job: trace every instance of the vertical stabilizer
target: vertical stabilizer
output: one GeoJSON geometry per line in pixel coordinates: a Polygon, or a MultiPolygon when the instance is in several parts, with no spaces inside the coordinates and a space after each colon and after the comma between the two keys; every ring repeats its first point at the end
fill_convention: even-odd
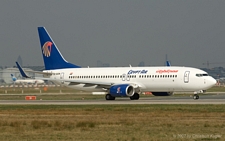
{"type": "Polygon", "coordinates": [[[28,76],[27,75],[23,69],[19,64],[17,61],[16,64],[22,76],[22,77],[29,78],[31,77],[28,76]]]}
{"type": "Polygon", "coordinates": [[[11,76],[12,80],[14,83],[17,79],[12,73],[11,76]]]}
{"type": "Polygon", "coordinates": [[[43,57],[45,68],[47,70],[59,69],[68,68],[80,68],[80,66],[75,65],[68,62],[64,59],[54,42],[51,38],[46,29],[44,28],[46,27],[38,27],[39,39],[40,39],[41,49],[43,57]]]}

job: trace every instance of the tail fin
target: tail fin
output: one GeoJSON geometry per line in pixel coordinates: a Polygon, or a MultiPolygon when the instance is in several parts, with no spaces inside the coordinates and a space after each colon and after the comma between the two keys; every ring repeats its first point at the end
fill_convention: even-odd
{"type": "Polygon", "coordinates": [[[17,61],[16,64],[22,76],[26,78],[30,78],[30,77],[26,75],[26,74],[22,68],[17,61]]]}
{"type": "Polygon", "coordinates": [[[11,76],[12,80],[14,83],[17,79],[12,73],[11,76]]]}
{"type": "Polygon", "coordinates": [[[66,61],[61,54],[54,42],[51,38],[46,29],[44,28],[46,27],[38,27],[39,38],[40,40],[41,47],[44,63],[46,71],[47,70],[55,69],[72,68],[80,68],[80,66],[75,65],[66,61]]]}

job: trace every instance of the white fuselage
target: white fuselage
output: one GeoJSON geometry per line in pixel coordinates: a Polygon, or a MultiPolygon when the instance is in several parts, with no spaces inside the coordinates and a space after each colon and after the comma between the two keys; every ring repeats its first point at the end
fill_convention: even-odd
{"type": "Polygon", "coordinates": [[[29,79],[23,80],[19,79],[21,80],[17,80],[13,82],[16,84],[44,84],[44,81],[42,80],[29,79]]]}
{"type": "Polygon", "coordinates": [[[43,72],[49,72],[54,74],[48,76],[44,76],[55,80],[54,82],[60,83],[66,86],[76,89],[90,91],[104,91],[108,90],[101,87],[98,87],[98,84],[94,85],[95,82],[104,83],[111,83],[112,85],[119,84],[131,84],[140,88],[141,92],[149,91],[154,92],[165,92],[188,91],[192,91],[192,92],[201,90],[205,90],[211,87],[216,84],[216,80],[207,74],[206,72],[199,69],[188,67],[160,67],[122,67],[100,68],[83,68],[67,69],[47,70],[43,72]],[[89,84],[83,83],[82,85],[82,81],[85,82],[90,82],[93,84],[89,84]],[[81,83],[71,83],[74,81],[78,81],[81,83]]]}

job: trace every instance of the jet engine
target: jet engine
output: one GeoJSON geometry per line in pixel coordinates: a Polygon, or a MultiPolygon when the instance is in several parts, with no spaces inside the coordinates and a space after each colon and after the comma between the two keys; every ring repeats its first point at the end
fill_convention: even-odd
{"type": "Polygon", "coordinates": [[[133,96],[135,91],[133,86],[129,84],[122,84],[118,85],[115,85],[111,86],[111,88],[109,90],[110,95],[114,97],[128,97],[126,96],[130,97],[133,96]]]}

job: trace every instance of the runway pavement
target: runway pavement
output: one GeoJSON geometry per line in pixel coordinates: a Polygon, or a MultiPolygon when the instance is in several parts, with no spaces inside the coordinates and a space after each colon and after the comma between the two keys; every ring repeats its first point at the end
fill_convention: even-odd
{"type": "Polygon", "coordinates": [[[94,100],[0,100],[0,105],[96,105],[115,104],[225,104],[225,94],[221,94],[217,93],[219,94],[201,95],[200,94],[200,99],[196,100],[189,96],[191,95],[179,96],[174,96],[154,97],[140,97],[140,99],[138,100],[131,100],[128,98],[116,98],[116,100],[108,101],[104,99],[94,100]]]}

